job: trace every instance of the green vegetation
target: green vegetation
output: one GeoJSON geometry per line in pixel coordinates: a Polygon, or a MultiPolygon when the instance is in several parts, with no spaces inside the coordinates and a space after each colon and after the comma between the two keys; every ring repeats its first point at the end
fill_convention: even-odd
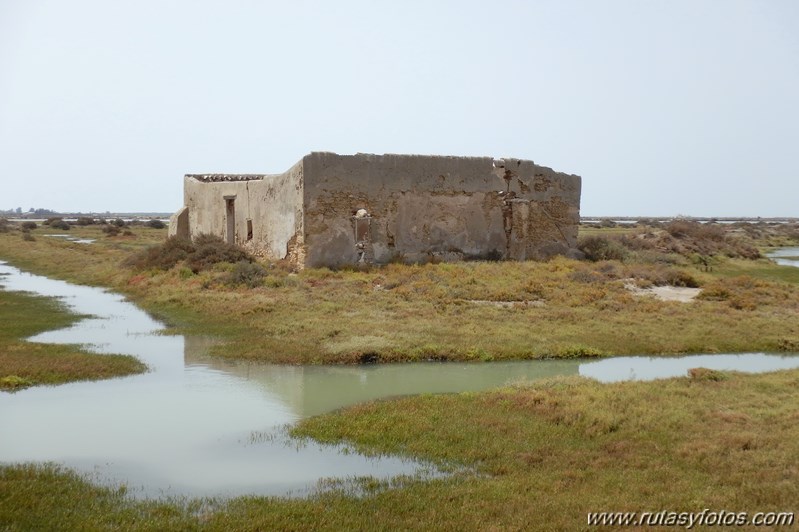
{"type": "Polygon", "coordinates": [[[135,503],[125,498],[126,491],[94,487],[73,472],[51,464],[24,464],[9,466],[0,466],[0,530],[34,530],[61,531],[84,530],[190,530],[197,527],[197,519],[191,517],[188,510],[174,503],[135,503]]]}
{"type": "Polygon", "coordinates": [[[91,354],[75,346],[42,344],[25,342],[24,338],[43,331],[66,326],[76,321],[79,317],[69,313],[55,300],[30,295],[25,293],[0,291],[0,390],[11,391],[38,384],[56,384],[78,380],[93,380],[139,373],[147,368],[132,356],[91,354]]]}
{"type": "Polygon", "coordinates": [[[714,274],[718,277],[735,277],[744,276],[752,278],[787,283],[793,285],[799,285],[799,268],[787,266],[776,266],[771,262],[764,260],[758,260],[756,261],[726,261],[716,266],[713,270],[714,274]]]}
{"type": "Polygon", "coordinates": [[[697,370],[689,377],[646,383],[602,384],[576,377],[526,383],[486,393],[424,396],[369,403],[303,421],[293,431],[295,435],[332,442],[345,441],[367,453],[389,452],[424,458],[443,465],[460,464],[474,470],[431,481],[407,480],[394,490],[379,482],[363,483],[366,493],[358,498],[341,489],[300,500],[246,497],[225,501],[211,500],[136,502],[124,497],[125,490],[96,488],[72,474],[52,466],[17,465],[0,468],[0,528],[63,530],[79,529],[180,530],[430,529],[447,530],[499,529],[528,530],[572,530],[584,528],[588,511],[700,511],[705,508],[733,511],[796,511],[799,498],[799,471],[794,464],[799,452],[799,426],[796,422],[796,391],[799,386],[799,370],[751,376],[697,370]]]}
{"type": "Polygon", "coordinates": [[[224,282],[229,285],[234,286],[244,285],[250,288],[255,288],[263,285],[267,272],[265,268],[258,264],[243,260],[236,263],[233,268],[224,278],[224,282]]]}

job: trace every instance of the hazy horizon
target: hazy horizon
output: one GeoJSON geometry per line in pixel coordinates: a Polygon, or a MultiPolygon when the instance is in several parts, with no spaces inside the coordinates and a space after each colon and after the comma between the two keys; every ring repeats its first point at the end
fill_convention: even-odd
{"type": "Polygon", "coordinates": [[[0,209],[44,208],[67,212],[173,212],[181,208],[184,173],[279,173],[312,151],[519,157],[583,178],[582,215],[589,216],[796,217],[799,192],[799,104],[799,3],[788,0],[561,1],[429,2],[376,3],[365,1],[276,3],[247,0],[102,1],[0,0],[0,209]]]}

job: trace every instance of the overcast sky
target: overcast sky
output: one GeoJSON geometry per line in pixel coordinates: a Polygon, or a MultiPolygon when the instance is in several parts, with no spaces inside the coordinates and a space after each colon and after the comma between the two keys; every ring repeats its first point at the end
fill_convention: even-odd
{"type": "Polygon", "coordinates": [[[311,151],[436,154],[525,158],[583,178],[582,215],[799,216],[799,1],[790,0],[706,0],[398,1],[276,2],[249,0],[0,0],[0,209],[40,207],[64,211],[175,211],[182,206],[182,174],[205,172],[279,173],[311,151]]]}

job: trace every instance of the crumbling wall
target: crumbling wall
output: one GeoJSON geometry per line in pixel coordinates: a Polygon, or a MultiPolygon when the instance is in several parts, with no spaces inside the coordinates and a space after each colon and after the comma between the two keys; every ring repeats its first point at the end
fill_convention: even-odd
{"type": "Polygon", "coordinates": [[[576,176],[558,173],[529,161],[515,159],[497,160],[490,158],[360,154],[349,156],[330,153],[313,153],[303,158],[304,176],[306,266],[336,266],[361,262],[384,263],[393,260],[412,262],[434,259],[455,260],[474,258],[512,259],[543,258],[559,253],[567,253],[576,246],[581,180],[576,176]]]}
{"type": "Polygon", "coordinates": [[[496,161],[496,174],[503,173],[502,177],[509,185],[504,206],[506,213],[510,213],[507,247],[508,251],[507,256],[516,260],[537,259],[545,259],[557,254],[569,254],[576,246],[579,218],[581,179],[577,176],[555,172],[550,168],[536,165],[530,161],[508,160],[496,161]]]}
{"type": "Polygon", "coordinates": [[[569,253],[576,247],[581,181],[578,176],[559,173],[526,160],[436,156],[311,153],[285,173],[273,175],[188,174],[184,182],[184,209],[175,215],[169,234],[183,233],[193,237],[205,232],[236,242],[252,252],[271,259],[287,259],[298,267],[336,266],[359,263],[384,263],[394,260],[409,262],[473,259],[542,259],[560,253],[569,253]]]}
{"type": "Polygon", "coordinates": [[[186,175],[184,179],[184,205],[188,212],[188,236],[195,239],[198,234],[214,234],[226,240],[232,235],[234,242],[255,254],[275,260],[283,259],[298,251],[294,247],[301,246],[303,233],[302,198],[302,164],[298,163],[285,173],[273,175],[244,175],[198,174],[186,175]],[[230,228],[228,221],[231,214],[234,221],[230,228]]]}
{"type": "Polygon", "coordinates": [[[304,230],[303,225],[302,194],[304,178],[302,160],[287,171],[281,174],[265,176],[263,180],[249,183],[249,196],[247,217],[252,223],[253,235],[248,242],[246,235],[242,242],[251,252],[274,260],[287,259],[300,267],[303,263],[304,248],[303,243],[304,230]]]}

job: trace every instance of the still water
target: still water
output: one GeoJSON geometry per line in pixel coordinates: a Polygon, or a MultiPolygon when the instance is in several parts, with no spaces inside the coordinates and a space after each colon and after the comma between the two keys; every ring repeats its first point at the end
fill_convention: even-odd
{"type": "Polygon", "coordinates": [[[772,259],[778,264],[788,266],[799,267],[799,247],[787,247],[785,248],[781,248],[768,253],[767,256],[772,259]]]}
{"type": "Polygon", "coordinates": [[[42,236],[53,238],[62,239],[66,241],[82,244],[90,244],[96,241],[94,239],[82,238],[69,235],[59,234],[45,234],[42,236]]]}
{"type": "Polygon", "coordinates": [[[799,367],[799,357],[757,354],[741,355],[709,355],[665,358],[623,357],[594,361],[535,361],[495,363],[429,363],[362,366],[289,366],[223,361],[206,356],[212,342],[204,338],[163,335],[164,326],[118,295],[96,288],[80,286],[25,273],[0,262],[0,284],[7,290],[22,290],[60,298],[74,312],[90,316],[70,327],[40,334],[28,339],[35,342],[85,344],[94,352],[134,354],[151,368],[146,374],[97,382],[84,382],[23,390],[14,394],[0,393],[0,462],[53,461],[82,472],[95,482],[110,485],[125,484],[133,497],[154,497],[167,495],[228,496],[247,494],[302,496],[315,490],[321,479],[371,477],[385,479],[400,475],[434,476],[440,474],[430,465],[390,456],[366,458],[342,446],[328,446],[288,438],[285,428],[299,419],[372,399],[399,395],[483,390],[512,382],[561,375],[582,375],[605,381],[659,378],[682,375],[691,367],[761,371],[799,367]]]}

